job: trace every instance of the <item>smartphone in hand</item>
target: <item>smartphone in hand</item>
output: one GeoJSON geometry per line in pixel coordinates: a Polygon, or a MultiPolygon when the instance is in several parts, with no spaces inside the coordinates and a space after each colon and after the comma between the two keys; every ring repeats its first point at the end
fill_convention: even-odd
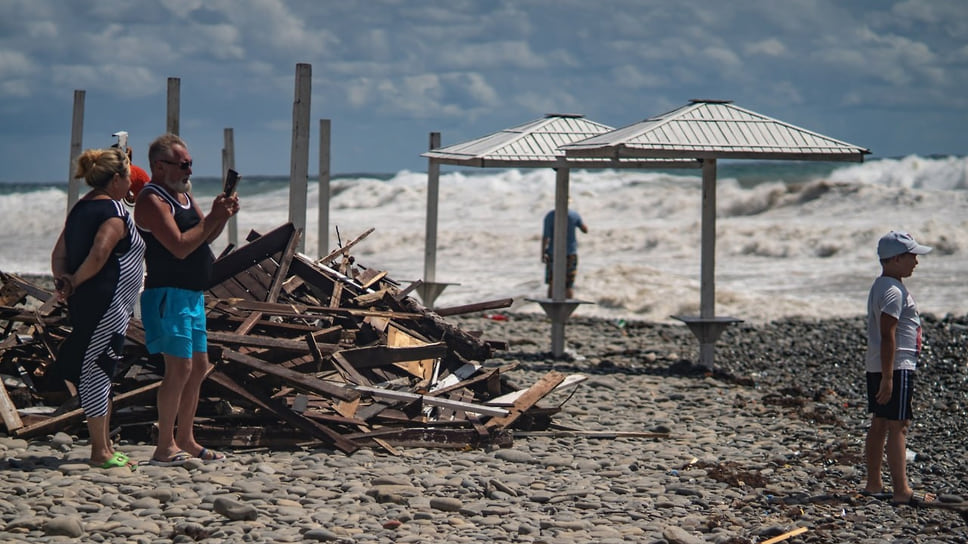
{"type": "Polygon", "coordinates": [[[223,194],[226,196],[231,196],[235,193],[237,185],[241,177],[236,171],[232,169],[228,169],[223,185],[223,194]]]}

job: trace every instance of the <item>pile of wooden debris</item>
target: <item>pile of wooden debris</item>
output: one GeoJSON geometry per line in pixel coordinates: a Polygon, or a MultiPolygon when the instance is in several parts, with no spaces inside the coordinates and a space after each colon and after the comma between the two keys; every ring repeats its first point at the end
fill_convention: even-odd
{"type": "MultiPolygon", "coordinates": [[[[484,365],[495,349],[507,349],[503,343],[485,340],[446,321],[446,316],[510,306],[511,299],[430,311],[408,295],[419,283],[403,287],[381,271],[364,268],[349,252],[369,231],[322,259],[314,260],[296,252],[300,233],[289,223],[263,235],[250,234],[247,245],[225,252],[216,260],[212,287],[206,292],[210,356],[215,365],[204,385],[196,425],[198,440],[213,447],[288,447],[322,445],[350,453],[361,447],[379,446],[392,451],[397,446],[464,448],[510,445],[513,426],[542,431],[560,407],[542,408],[536,404],[553,390],[583,380],[583,375],[567,377],[552,370],[527,389],[514,387],[504,374],[515,366],[484,365]]],[[[59,431],[84,434],[84,420],[73,387],[53,377],[52,365],[60,343],[70,331],[66,308],[48,289],[0,271],[0,378],[0,413],[8,435],[27,438],[59,431]]],[[[130,440],[150,440],[156,413],[154,404],[163,369],[161,358],[146,354],[142,324],[135,318],[129,327],[124,359],[115,378],[112,421],[130,440]]]]}

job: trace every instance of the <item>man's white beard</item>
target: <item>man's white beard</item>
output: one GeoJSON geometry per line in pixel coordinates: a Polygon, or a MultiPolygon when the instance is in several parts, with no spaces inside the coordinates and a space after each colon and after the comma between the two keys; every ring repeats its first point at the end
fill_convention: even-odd
{"type": "Polygon", "coordinates": [[[167,187],[176,193],[186,193],[190,192],[191,188],[191,179],[183,180],[176,180],[169,183],[167,187]]]}

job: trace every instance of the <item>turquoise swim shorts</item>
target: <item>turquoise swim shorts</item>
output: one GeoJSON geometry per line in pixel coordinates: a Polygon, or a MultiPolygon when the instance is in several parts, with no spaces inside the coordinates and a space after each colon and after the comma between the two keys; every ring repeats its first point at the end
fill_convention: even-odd
{"type": "Polygon", "coordinates": [[[146,347],[151,354],[160,353],[176,357],[190,359],[194,353],[207,351],[207,340],[204,292],[166,287],[164,288],[152,288],[144,290],[141,296],[141,312],[145,335],[146,347]]]}

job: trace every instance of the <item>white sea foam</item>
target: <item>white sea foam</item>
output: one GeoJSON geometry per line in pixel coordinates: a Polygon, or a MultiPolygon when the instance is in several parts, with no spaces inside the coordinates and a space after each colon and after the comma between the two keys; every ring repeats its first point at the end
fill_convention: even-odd
{"type": "MultiPolygon", "coordinates": [[[[761,322],[787,316],[825,317],[859,315],[865,311],[867,288],[880,269],[873,252],[878,236],[891,229],[907,230],[936,250],[924,258],[909,283],[924,313],[968,313],[968,283],[960,279],[968,264],[968,159],[908,157],[833,168],[821,178],[765,182],[750,186],[722,174],[717,188],[716,313],[761,322]]],[[[697,172],[573,171],[570,188],[574,205],[590,228],[589,234],[579,234],[579,266],[576,297],[596,303],[581,306],[578,314],[666,322],[670,315],[699,312],[701,182],[697,172]]],[[[444,171],[440,180],[436,280],[461,284],[448,287],[436,301],[440,307],[513,296],[515,310],[541,312],[525,298],[544,296],[544,267],[538,258],[542,216],[554,205],[555,174],[552,170],[475,170],[444,171]]],[[[336,247],[336,228],[343,244],[373,226],[376,230],[352,251],[361,265],[388,271],[393,279],[412,280],[423,278],[427,174],[404,171],[387,181],[371,178],[341,179],[332,182],[328,248],[336,247]]],[[[0,196],[0,271],[44,274],[49,270],[49,252],[63,223],[66,193],[55,189],[0,196]]],[[[284,187],[248,196],[243,183],[239,230],[241,238],[252,229],[264,232],[288,221],[288,189],[284,187]]],[[[310,182],[305,253],[317,254],[317,184],[310,182]]],[[[228,243],[224,234],[214,246],[217,253],[228,243]]],[[[205,210],[212,195],[202,195],[205,210]]]]}

